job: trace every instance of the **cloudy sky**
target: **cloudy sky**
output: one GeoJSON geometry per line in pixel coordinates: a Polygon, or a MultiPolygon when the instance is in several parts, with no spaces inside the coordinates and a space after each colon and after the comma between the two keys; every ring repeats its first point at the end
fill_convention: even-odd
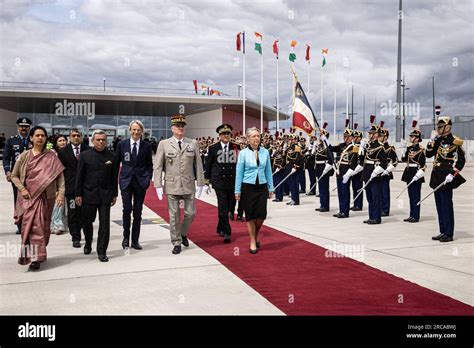
{"type": "MultiPolygon", "coordinates": [[[[324,75],[324,117],[332,124],[335,86],[337,90],[337,115],[339,128],[344,121],[347,86],[353,85],[355,121],[362,125],[363,95],[366,100],[366,118],[377,108],[377,114],[391,127],[394,123],[393,116],[381,114],[392,112],[386,106],[396,101],[398,0],[321,0],[301,1],[267,0],[161,1],[71,0],[49,1],[0,0],[1,31],[0,36],[0,80],[5,81],[18,81],[101,85],[104,76],[111,85],[193,89],[192,80],[207,83],[229,95],[237,96],[242,77],[241,55],[235,49],[236,32],[246,31],[247,97],[260,101],[260,58],[254,48],[254,30],[263,33],[264,72],[264,104],[273,105],[276,100],[276,61],[271,50],[273,39],[280,40],[280,97],[282,110],[288,112],[291,99],[291,75],[288,60],[290,40],[297,40],[295,68],[304,89],[308,89],[307,64],[304,59],[305,45],[311,43],[310,100],[319,120],[321,101],[321,48],[329,48],[324,75]]],[[[443,107],[443,113],[451,115],[473,115],[472,104],[474,93],[473,65],[474,45],[474,0],[404,0],[402,69],[407,84],[406,101],[412,103],[412,118],[417,109],[422,120],[432,118],[432,100],[431,77],[435,76],[437,103],[443,107]]]]}

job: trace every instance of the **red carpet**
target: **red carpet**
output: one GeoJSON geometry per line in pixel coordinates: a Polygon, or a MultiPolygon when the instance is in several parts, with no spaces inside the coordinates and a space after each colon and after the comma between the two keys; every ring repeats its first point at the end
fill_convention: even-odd
{"type": "MultiPolygon", "coordinates": [[[[266,226],[262,226],[261,249],[257,255],[248,253],[249,241],[245,223],[239,222],[232,223],[232,243],[224,244],[221,237],[216,234],[217,210],[215,206],[197,200],[197,213],[188,236],[191,240],[282,311],[288,315],[474,315],[474,307],[351,259],[347,258],[325,258],[326,249],[266,226]],[[235,256],[235,248],[239,249],[240,255],[235,256]],[[399,303],[400,294],[403,296],[403,303],[399,303]]],[[[150,188],[147,193],[145,204],[168,222],[167,200],[158,201],[154,188],[150,188]]]]}

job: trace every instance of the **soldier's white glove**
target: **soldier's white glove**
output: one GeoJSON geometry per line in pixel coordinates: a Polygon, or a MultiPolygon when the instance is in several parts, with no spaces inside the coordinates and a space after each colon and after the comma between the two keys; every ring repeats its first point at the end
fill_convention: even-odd
{"type": "Polygon", "coordinates": [[[354,171],[352,169],[348,169],[346,173],[344,174],[342,183],[345,184],[349,181],[350,177],[353,175],[354,171]]]}
{"type": "Polygon", "coordinates": [[[327,139],[325,135],[321,135],[320,138],[320,139],[323,143],[327,141],[327,139]]]}
{"type": "Polygon", "coordinates": [[[432,130],[430,140],[432,142],[436,141],[437,137],[438,139],[438,134],[436,130],[432,130]]]}
{"type": "Polygon", "coordinates": [[[209,185],[204,185],[204,190],[207,195],[209,195],[211,193],[211,189],[209,185]]]}
{"type": "Polygon", "coordinates": [[[202,194],[203,188],[203,186],[198,186],[196,192],[196,198],[200,198],[202,194]]]}
{"type": "Polygon", "coordinates": [[[293,167],[291,171],[291,174],[294,174],[297,170],[297,169],[293,167]]]}
{"type": "Polygon", "coordinates": [[[163,198],[163,189],[161,187],[157,187],[159,188],[156,188],[156,192],[159,200],[162,200],[163,198]]]}
{"type": "Polygon", "coordinates": [[[363,170],[363,166],[362,166],[358,164],[354,171],[354,174],[352,175],[355,175],[359,173],[363,170]]]}
{"type": "Polygon", "coordinates": [[[360,146],[361,148],[365,147],[366,143],[367,145],[367,141],[364,137],[363,140],[362,138],[360,142],[360,146]]]}
{"type": "Polygon", "coordinates": [[[281,168],[277,167],[274,173],[275,173],[275,174],[281,170],[281,168]]]}
{"type": "Polygon", "coordinates": [[[445,185],[453,181],[454,177],[454,175],[450,174],[448,174],[445,179],[444,183],[445,185]]]}
{"type": "Polygon", "coordinates": [[[382,175],[385,176],[390,174],[388,173],[391,173],[395,167],[394,167],[391,163],[383,173],[382,175]]]}
{"type": "Polygon", "coordinates": [[[376,166],[373,171],[372,170],[371,177],[369,178],[373,179],[384,172],[384,169],[380,166],[376,166]]]}
{"type": "Polygon", "coordinates": [[[424,177],[424,171],[421,169],[419,169],[415,175],[412,180],[412,182],[416,181],[424,177]]]}
{"type": "Polygon", "coordinates": [[[401,143],[402,148],[406,148],[407,146],[407,142],[404,138],[403,140],[402,138],[401,143]]]}
{"type": "Polygon", "coordinates": [[[317,145],[315,143],[311,151],[312,156],[313,155],[315,154],[317,149],[317,145]]]}
{"type": "Polygon", "coordinates": [[[326,162],[325,167],[321,175],[321,177],[328,173],[331,170],[332,166],[333,165],[331,165],[327,163],[326,162]]]}

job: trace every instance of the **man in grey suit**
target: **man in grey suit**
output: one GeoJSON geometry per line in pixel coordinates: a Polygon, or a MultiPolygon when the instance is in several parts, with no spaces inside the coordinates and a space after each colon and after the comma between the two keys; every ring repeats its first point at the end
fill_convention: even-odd
{"type": "Polygon", "coordinates": [[[204,184],[203,168],[201,159],[199,146],[195,140],[184,137],[185,131],[186,119],[184,115],[171,116],[171,128],[173,135],[171,138],[160,141],[157,151],[154,176],[154,183],[159,200],[163,199],[163,187],[168,203],[170,222],[170,227],[171,241],[174,247],[171,253],[178,254],[181,252],[181,243],[188,248],[189,244],[187,237],[187,233],[196,213],[195,204],[195,194],[200,198],[204,184]],[[184,217],[183,222],[180,221],[180,200],[184,201],[184,217]],[[164,188],[162,177],[165,172],[164,181],[164,188]],[[198,189],[196,194],[195,180],[198,189]]]}

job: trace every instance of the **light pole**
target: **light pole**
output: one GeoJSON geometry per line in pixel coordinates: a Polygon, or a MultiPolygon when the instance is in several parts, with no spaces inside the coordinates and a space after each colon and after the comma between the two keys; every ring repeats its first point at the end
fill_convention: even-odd
{"type": "Polygon", "coordinates": [[[238,86],[238,97],[240,97],[240,91],[242,87],[242,84],[239,83],[238,86]]]}
{"type": "Polygon", "coordinates": [[[103,90],[105,91],[106,78],[103,78],[103,90]]]}
{"type": "Polygon", "coordinates": [[[403,80],[401,85],[402,89],[402,113],[403,111],[402,118],[402,138],[405,139],[405,132],[406,118],[406,114],[405,95],[405,91],[411,89],[407,87],[406,87],[404,75],[403,76],[403,80]]]}

